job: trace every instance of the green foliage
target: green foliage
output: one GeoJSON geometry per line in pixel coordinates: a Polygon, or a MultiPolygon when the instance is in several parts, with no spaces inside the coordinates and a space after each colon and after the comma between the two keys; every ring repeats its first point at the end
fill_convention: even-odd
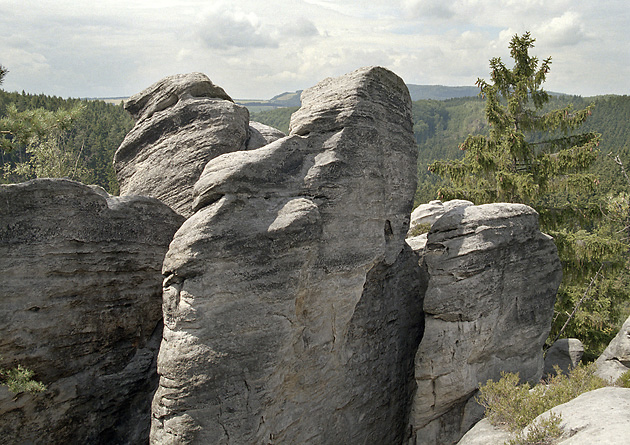
{"type": "Polygon", "coordinates": [[[259,122],[277,129],[288,135],[291,115],[300,107],[287,107],[285,108],[279,108],[255,113],[251,113],[250,118],[253,121],[259,122]]]}
{"type": "MultiPolygon", "coordinates": [[[[112,164],[113,154],[133,125],[133,120],[121,105],[114,105],[101,101],[86,101],[74,99],[63,99],[54,96],[8,93],[0,90],[0,119],[7,119],[9,113],[25,113],[39,114],[40,118],[35,116],[35,121],[45,123],[47,119],[40,115],[49,113],[62,115],[78,108],[82,111],[75,115],[70,126],[65,128],[61,138],[55,142],[49,138],[48,143],[39,147],[42,164],[50,163],[46,159],[52,157],[61,161],[60,165],[71,166],[70,170],[50,172],[50,176],[71,176],[83,182],[100,185],[113,194],[118,193],[118,186],[114,169],[112,164]]],[[[3,183],[25,179],[24,173],[41,176],[45,174],[41,170],[37,174],[31,160],[33,147],[23,143],[11,143],[5,132],[3,145],[12,144],[10,153],[0,149],[0,165],[9,167],[14,172],[14,176],[2,179],[3,183]]],[[[37,134],[38,128],[31,125],[32,130],[37,134]]]]}
{"type": "Polygon", "coordinates": [[[506,442],[506,445],[553,445],[563,434],[563,430],[561,426],[562,416],[551,411],[548,417],[541,419],[530,424],[526,432],[524,431],[518,433],[516,437],[506,442]]]}
{"type": "Polygon", "coordinates": [[[478,403],[486,409],[486,416],[493,425],[502,426],[513,432],[520,431],[542,413],[558,405],[568,402],[583,393],[606,386],[606,382],[595,375],[595,363],[587,365],[580,364],[567,375],[562,373],[559,368],[555,368],[557,375],[551,378],[548,382],[539,384],[532,389],[528,383],[521,384],[518,374],[508,373],[503,373],[497,382],[490,380],[485,384],[480,386],[477,398],[478,403]]]}
{"type": "Polygon", "coordinates": [[[413,237],[428,233],[431,227],[431,224],[427,223],[421,223],[423,224],[418,224],[413,227],[414,228],[409,231],[408,237],[413,237]]]}
{"type": "Polygon", "coordinates": [[[51,177],[67,177],[74,179],[82,180],[85,175],[85,169],[80,163],[80,153],[76,153],[67,143],[66,135],[82,109],[79,105],[71,109],[60,109],[53,112],[41,108],[19,112],[14,104],[7,107],[7,115],[0,120],[0,128],[3,136],[0,140],[0,147],[8,153],[19,146],[23,146],[27,155],[24,160],[11,164],[7,163],[4,167],[4,177],[14,182],[21,182],[32,178],[51,177]]]}
{"type": "Polygon", "coordinates": [[[46,391],[46,387],[43,383],[33,380],[34,372],[19,365],[17,367],[9,369],[0,368],[0,383],[6,385],[10,391],[14,393],[27,392],[34,393],[46,391]]]}
{"type": "Polygon", "coordinates": [[[523,37],[514,36],[510,44],[511,55],[516,65],[509,70],[498,57],[490,60],[492,84],[478,78],[477,83],[486,102],[485,115],[489,128],[488,134],[469,135],[459,147],[465,152],[463,160],[448,160],[436,161],[428,167],[431,171],[448,180],[450,184],[440,188],[439,197],[446,199],[467,199],[479,204],[491,202],[515,202],[532,203],[552,189],[570,186],[588,187],[594,183],[594,176],[585,172],[596,159],[599,134],[593,133],[571,134],[592,114],[592,105],[577,111],[569,105],[561,109],[542,112],[544,106],[551,98],[541,87],[551,64],[551,58],[545,59],[539,67],[537,57],[530,57],[528,51],[533,45],[534,39],[527,32],[523,37]],[[562,132],[548,139],[536,140],[533,133],[540,132],[552,133],[556,131],[562,132]]]}
{"type": "MultiPolygon", "coordinates": [[[[575,108],[568,97],[552,98],[542,87],[551,63],[550,57],[541,62],[528,53],[535,40],[527,33],[522,36],[513,36],[510,46],[514,67],[509,69],[498,57],[490,60],[491,82],[478,79],[477,84],[485,101],[485,126],[476,134],[469,134],[459,147],[464,157],[454,155],[432,162],[428,169],[443,179],[433,182],[433,190],[420,178],[418,194],[436,191],[440,199],[467,199],[478,204],[494,202],[519,202],[531,205],[539,212],[541,229],[554,237],[562,263],[564,274],[556,305],[550,341],[561,335],[576,336],[585,344],[585,360],[591,360],[603,350],[622,322],[630,299],[628,252],[630,248],[627,193],[630,180],[625,183],[609,178],[622,176],[605,171],[603,183],[617,185],[617,195],[606,195],[611,188],[604,188],[594,172],[602,171],[601,166],[624,165],[618,154],[600,162],[597,157],[600,135],[591,124],[583,133],[577,132],[594,113],[594,105],[580,99],[575,108]]],[[[429,123],[444,120],[444,113],[434,113],[438,106],[423,111],[427,116],[423,130],[429,132],[433,127],[429,123]]],[[[601,101],[625,111],[626,103],[605,97],[601,101]]],[[[599,113],[598,122],[606,127],[606,122],[599,113]]],[[[623,136],[615,136],[615,141],[624,141],[623,136]]],[[[615,127],[616,134],[624,133],[615,127]]]]}
{"type": "Polygon", "coordinates": [[[615,386],[617,386],[625,388],[630,388],[630,371],[626,371],[619,377],[615,383],[615,386]]]}

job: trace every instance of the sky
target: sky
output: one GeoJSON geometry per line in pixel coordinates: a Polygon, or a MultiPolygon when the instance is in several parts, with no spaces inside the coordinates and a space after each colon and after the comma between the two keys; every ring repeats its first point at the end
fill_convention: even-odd
{"type": "Polygon", "coordinates": [[[530,54],[542,59],[553,57],[545,88],[550,91],[587,96],[606,94],[630,94],[630,8],[625,0],[263,0],[202,1],[192,0],[102,0],[97,2],[70,0],[0,0],[0,64],[9,70],[1,89],[67,97],[122,97],[136,94],[167,75],[201,71],[235,99],[268,99],[283,92],[308,88],[326,77],[343,75],[363,66],[378,65],[391,69],[409,84],[473,86],[478,78],[489,79],[489,58],[500,57],[511,68],[508,45],[512,36],[530,31],[536,42],[530,54]]]}

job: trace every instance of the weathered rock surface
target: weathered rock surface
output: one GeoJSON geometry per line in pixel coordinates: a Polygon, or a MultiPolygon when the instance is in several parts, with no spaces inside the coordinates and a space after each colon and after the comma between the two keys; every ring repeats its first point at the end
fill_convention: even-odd
{"type": "Polygon", "coordinates": [[[0,268],[3,278],[0,300],[0,354],[2,366],[9,368],[20,364],[32,370],[49,387],[46,392],[34,395],[25,393],[15,395],[0,386],[0,441],[14,443],[68,444],[73,443],[144,443],[148,435],[150,399],[157,384],[156,357],[161,335],[161,264],[171,238],[184,219],[157,200],[143,197],[111,197],[104,191],[71,181],[41,179],[13,185],[0,185],[0,268]]]}
{"type": "Polygon", "coordinates": [[[596,374],[607,381],[613,383],[624,373],[630,370],[630,316],[624,323],[618,333],[595,363],[597,368],[596,374]]]}
{"type": "Polygon", "coordinates": [[[461,439],[456,445],[504,445],[515,436],[515,435],[504,429],[493,426],[486,418],[484,418],[473,426],[461,439]]]}
{"type": "Polygon", "coordinates": [[[249,126],[249,137],[246,144],[246,149],[249,150],[260,148],[286,136],[284,133],[274,128],[255,121],[250,121],[249,126]]]}
{"type": "Polygon", "coordinates": [[[543,374],[546,376],[552,376],[556,374],[554,367],[558,366],[564,375],[566,374],[572,369],[576,367],[580,362],[584,351],[584,347],[582,343],[579,339],[571,338],[559,339],[547,350],[545,357],[543,374]]]}
{"type": "MultiPolygon", "coordinates": [[[[114,160],[121,195],[141,195],[157,198],[188,218],[192,213],[192,188],[209,160],[224,153],[245,149],[249,135],[249,114],[246,108],[235,104],[223,89],[215,85],[202,73],[169,76],[130,98],[125,107],[137,120],[136,124],[124,140],[115,155],[114,160]]],[[[257,129],[254,133],[256,140],[264,137],[257,129]]]]}
{"type": "Polygon", "coordinates": [[[454,200],[443,202],[439,200],[434,200],[426,204],[422,204],[415,208],[411,214],[410,227],[410,232],[416,227],[423,224],[431,226],[442,216],[449,211],[458,207],[466,207],[474,205],[472,202],[465,200],[454,200]]]}
{"type": "MultiPolygon", "coordinates": [[[[560,425],[564,432],[563,436],[554,443],[558,445],[627,445],[630,434],[630,388],[606,387],[585,393],[566,403],[555,407],[537,417],[532,423],[548,418],[551,412],[561,416],[562,420],[560,425]]],[[[491,425],[484,419],[472,428],[457,445],[503,445],[511,436],[506,432],[491,425]]],[[[526,435],[529,426],[523,431],[526,435]]]]}
{"type": "Polygon", "coordinates": [[[444,214],[431,227],[424,252],[424,259],[430,278],[424,300],[425,332],[416,356],[415,376],[417,387],[411,417],[416,444],[454,444],[481,417],[482,411],[473,398],[480,382],[500,378],[500,371],[519,372],[523,380],[535,382],[541,377],[543,366],[542,347],[549,332],[556,292],[561,280],[561,268],[555,246],[550,238],[539,231],[537,213],[529,207],[519,204],[491,204],[478,206],[460,206],[444,214]]]}
{"type": "Polygon", "coordinates": [[[194,213],[177,232],[164,262],[164,301],[165,329],[158,362],[161,383],[153,400],[152,443],[274,444],[401,443],[405,437],[413,377],[413,358],[421,333],[421,297],[424,285],[417,258],[404,243],[415,185],[416,166],[409,94],[402,80],[383,68],[366,68],[338,78],[326,80],[302,94],[303,107],[292,116],[290,135],[256,150],[230,153],[210,160],[194,189],[194,213]]]}

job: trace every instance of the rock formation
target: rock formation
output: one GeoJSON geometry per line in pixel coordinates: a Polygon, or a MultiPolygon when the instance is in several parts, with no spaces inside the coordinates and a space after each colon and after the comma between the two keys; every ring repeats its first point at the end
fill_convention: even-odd
{"type": "Polygon", "coordinates": [[[538,213],[523,204],[490,204],[477,206],[457,206],[437,219],[429,231],[423,259],[430,277],[424,300],[425,332],[416,355],[415,375],[417,390],[414,398],[411,420],[416,444],[454,444],[482,415],[482,410],[473,398],[480,383],[499,378],[501,371],[518,372],[523,380],[535,382],[541,377],[543,368],[542,347],[550,329],[556,292],[561,280],[561,268],[555,246],[550,238],[538,230],[538,213]]]}
{"type": "Polygon", "coordinates": [[[402,80],[386,69],[371,67],[320,83],[302,94],[302,107],[292,116],[289,136],[249,120],[248,112],[202,74],[170,76],[130,99],[126,107],[138,121],[114,156],[122,195],[117,199],[98,189],[67,180],[40,180],[0,188],[0,261],[6,277],[0,302],[0,355],[4,366],[19,363],[34,370],[50,389],[43,394],[13,396],[0,387],[0,430],[17,442],[76,443],[146,443],[150,418],[152,444],[277,444],[445,444],[454,443],[481,414],[471,398],[479,384],[503,371],[518,371],[525,380],[537,380],[542,370],[542,344],[547,335],[561,269],[552,241],[538,231],[537,214],[529,207],[513,204],[474,206],[468,202],[431,203],[414,212],[414,222],[432,224],[431,232],[405,242],[415,185],[416,159],[409,94],[402,80]],[[149,397],[157,386],[150,413],[149,397]]]}
{"type": "Polygon", "coordinates": [[[409,93],[401,79],[383,68],[366,68],[335,79],[327,79],[302,94],[302,108],[292,116],[290,135],[257,150],[228,153],[210,160],[194,188],[194,213],[177,232],[164,262],[164,305],[165,327],[158,363],[160,385],[153,402],[152,443],[205,443],[228,444],[261,443],[401,443],[404,439],[412,387],[413,355],[420,337],[422,281],[416,258],[404,242],[415,185],[416,168],[409,93]]]}
{"type": "Polygon", "coordinates": [[[546,376],[551,376],[556,375],[555,369],[556,365],[561,370],[563,374],[568,374],[569,371],[577,366],[580,362],[584,351],[584,347],[581,341],[574,338],[558,339],[547,351],[545,357],[543,375],[546,376]]]}
{"type": "Polygon", "coordinates": [[[630,371],[630,316],[624,323],[619,331],[602,354],[596,361],[597,375],[613,384],[623,373],[630,371]]]}
{"type": "Polygon", "coordinates": [[[209,160],[224,153],[245,149],[257,148],[284,135],[260,124],[249,127],[249,114],[247,109],[234,103],[221,87],[214,85],[204,74],[192,73],[167,77],[129,99],[124,107],[138,120],[115,154],[114,160],[121,195],[142,195],[158,198],[185,217],[192,215],[192,189],[209,160]]]}
{"type": "Polygon", "coordinates": [[[41,179],[13,185],[0,185],[0,269],[4,273],[0,302],[0,354],[2,367],[11,368],[19,364],[32,370],[48,388],[46,392],[37,394],[11,394],[4,386],[0,387],[0,430],[3,443],[35,443],[58,444],[83,443],[143,443],[148,435],[150,399],[157,383],[155,358],[161,334],[161,264],[172,236],[183,219],[157,200],[141,197],[112,198],[104,191],[71,181],[41,179]]]}
{"type": "MultiPolygon", "coordinates": [[[[630,388],[606,387],[585,393],[566,403],[557,406],[537,417],[524,431],[526,435],[531,425],[549,417],[551,411],[562,418],[560,425],[564,435],[553,443],[557,445],[592,445],[596,444],[621,445],[627,444],[630,433],[630,388]]],[[[480,422],[464,436],[458,445],[501,445],[511,438],[510,434],[505,431],[491,425],[485,418],[480,422]]]]}
{"type": "Polygon", "coordinates": [[[411,215],[409,232],[413,232],[413,229],[421,225],[431,226],[443,215],[453,209],[459,207],[467,207],[473,205],[471,201],[457,199],[444,202],[438,200],[430,201],[429,203],[420,205],[414,209],[411,215]]]}

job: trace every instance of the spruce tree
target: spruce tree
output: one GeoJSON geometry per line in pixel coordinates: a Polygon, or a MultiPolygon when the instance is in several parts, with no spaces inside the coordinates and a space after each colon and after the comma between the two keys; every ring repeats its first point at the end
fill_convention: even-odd
{"type": "Polygon", "coordinates": [[[528,32],[521,36],[515,35],[510,42],[511,55],[515,66],[509,70],[499,57],[490,59],[491,83],[479,78],[476,83],[486,101],[485,115],[490,128],[489,135],[469,135],[459,148],[466,153],[462,160],[436,161],[428,167],[430,171],[450,180],[450,185],[443,187],[438,192],[441,199],[467,199],[479,204],[493,202],[519,202],[531,204],[547,193],[551,187],[565,186],[591,189],[596,178],[586,171],[596,159],[599,134],[593,133],[571,134],[591,115],[592,106],[575,112],[570,105],[562,109],[542,112],[544,105],[550,100],[550,96],[542,87],[551,63],[551,58],[547,58],[539,65],[539,60],[529,55],[529,49],[534,47],[534,40],[528,32]],[[542,133],[552,136],[539,140],[542,133]]]}
{"type": "Polygon", "coordinates": [[[608,198],[597,188],[598,180],[589,170],[597,157],[600,134],[593,132],[578,132],[579,128],[592,113],[593,105],[577,111],[570,105],[563,108],[550,110],[545,106],[551,97],[542,87],[550,68],[551,58],[540,61],[528,53],[535,41],[528,32],[521,36],[514,35],[509,46],[514,68],[508,68],[499,57],[490,60],[491,81],[476,80],[485,101],[485,115],[489,128],[488,134],[469,135],[459,147],[465,151],[463,159],[434,161],[428,169],[447,180],[448,185],[441,187],[438,192],[439,199],[467,199],[477,204],[497,202],[515,202],[528,204],[539,212],[541,229],[554,237],[563,266],[563,281],[558,293],[550,341],[561,335],[577,337],[585,343],[585,358],[594,360],[614,335],[626,313],[630,297],[628,259],[627,219],[612,209],[628,204],[627,194],[608,198]]]}

